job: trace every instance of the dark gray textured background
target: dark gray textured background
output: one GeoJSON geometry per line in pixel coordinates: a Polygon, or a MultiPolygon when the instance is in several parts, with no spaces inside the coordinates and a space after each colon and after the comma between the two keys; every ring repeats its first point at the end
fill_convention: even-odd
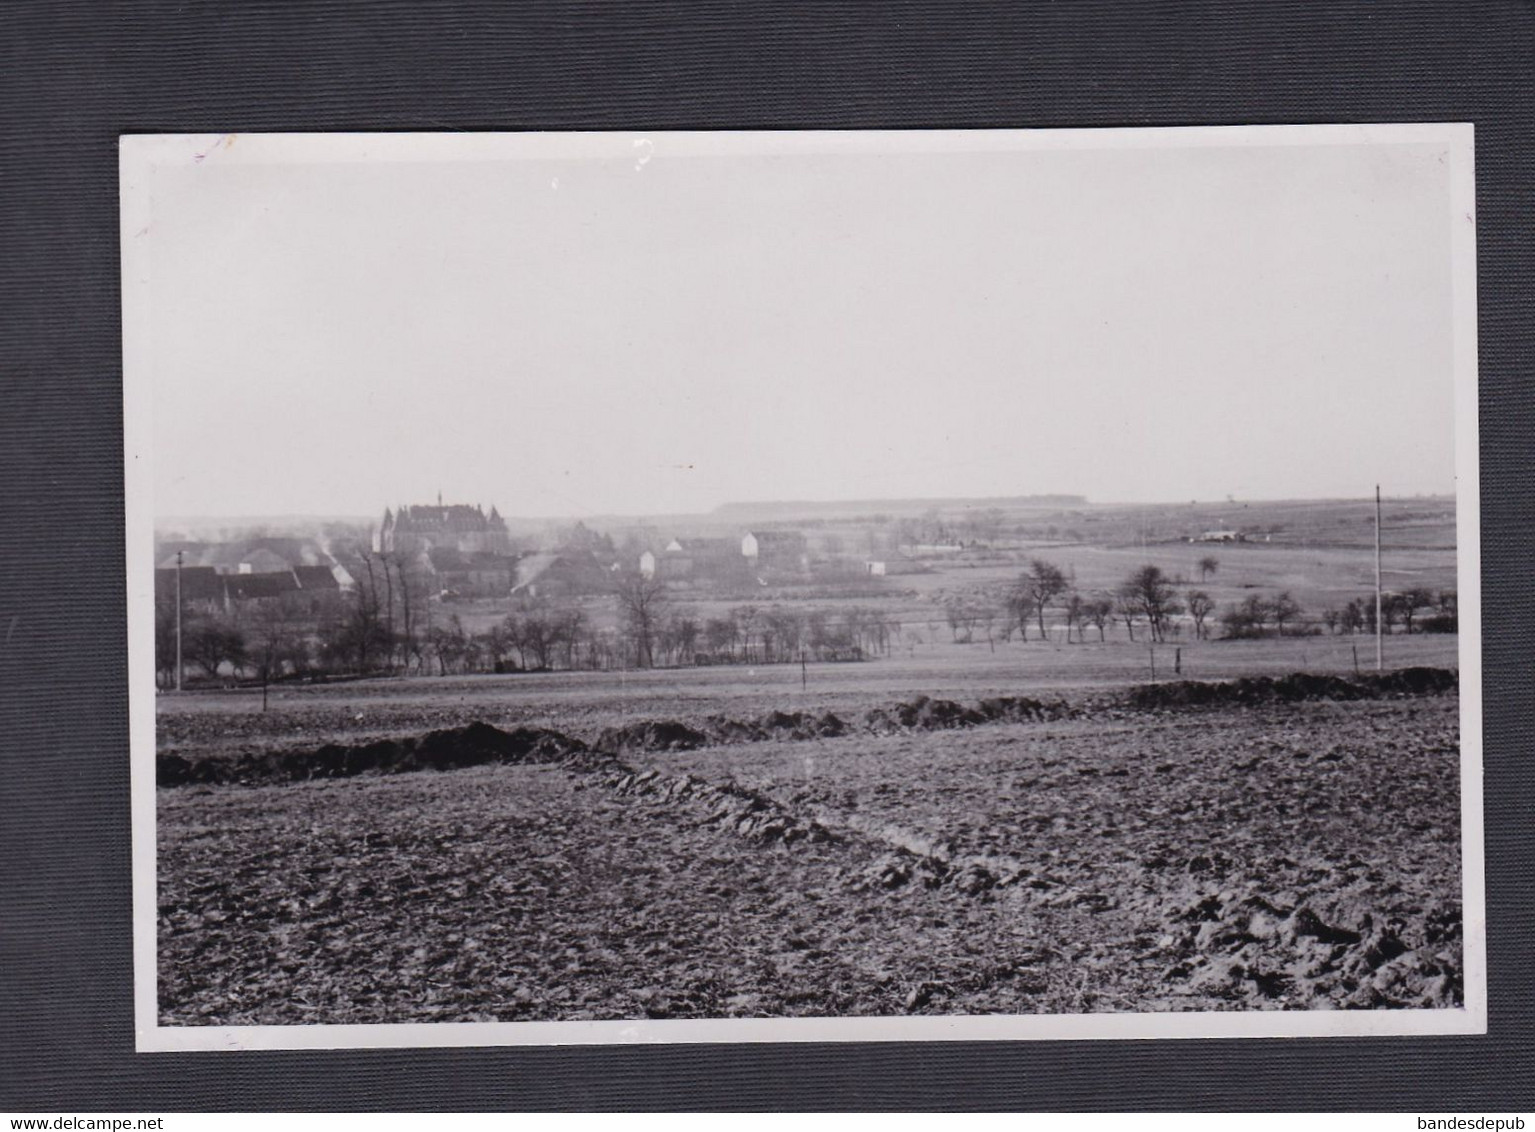
{"type": "MultiPolygon", "coordinates": [[[[323,1108],[931,1107],[1535,1109],[1535,768],[1531,764],[1535,478],[1532,474],[1535,200],[1535,13],[1528,2],[1227,2],[827,3],[428,3],[424,0],[109,4],[61,0],[0,7],[0,1085],[0,1111],[323,1108]],[[123,570],[116,135],[168,131],[1022,127],[1467,120],[1477,124],[1490,1032],[1485,1038],[1427,1039],[523,1049],[135,1055],[132,1050],[123,570]]],[[[259,474],[234,436],[225,475],[259,474]]]]}

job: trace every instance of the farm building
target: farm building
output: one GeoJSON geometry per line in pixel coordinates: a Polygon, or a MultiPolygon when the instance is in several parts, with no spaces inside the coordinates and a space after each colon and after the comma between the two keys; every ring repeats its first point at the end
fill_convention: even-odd
{"type": "Polygon", "coordinates": [[[179,552],[183,568],[208,567],[220,574],[246,574],[281,573],[298,566],[317,566],[336,567],[335,559],[313,538],[259,537],[216,542],[172,541],[157,544],[157,568],[174,569],[179,552]]]}
{"type": "MultiPolygon", "coordinates": [[[[185,566],[180,570],[182,608],[187,614],[228,612],[237,606],[302,594],[317,598],[327,595],[338,595],[351,586],[351,579],[339,566],[302,565],[282,570],[267,570],[242,573],[221,573],[211,566],[185,566]]],[[[155,591],[157,603],[173,603],[176,595],[177,570],[173,567],[155,569],[155,591]]]]}
{"type": "Polygon", "coordinates": [[[351,578],[338,566],[330,567],[320,565],[302,565],[294,567],[292,571],[300,589],[306,592],[327,593],[340,593],[343,588],[341,575],[345,575],[349,583],[351,578]]]}
{"type": "Polygon", "coordinates": [[[466,553],[450,547],[429,549],[426,556],[440,591],[468,597],[494,597],[505,596],[511,591],[517,571],[517,561],[510,557],[485,553],[466,553]]]}
{"type": "Polygon", "coordinates": [[[1247,541],[1245,536],[1236,530],[1212,530],[1204,532],[1194,541],[1201,542],[1228,543],[1247,541]]]}
{"type": "Polygon", "coordinates": [[[654,557],[654,575],[668,580],[695,579],[723,579],[739,574],[745,565],[740,545],[732,538],[688,538],[673,538],[660,555],[654,557]]]}
{"type": "Polygon", "coordinates": [[[223,578],[227,606],[251,602],[278,599],[300,592],[300,585],[291,570],[284,573],[273,572],[227,575],[223,578]]]}
{"type": "Polygon", "coordinates": [[[579,552],[531,554],[517,560],[511,594],[533,597],[562,595],[569,596],[600,592],[610,587],[609,573],[592,554],[579,552]]]}
{"type": "Polygon", "coordinates": [[[282,573],[292,570],[290,562],[272,550],[258,547],[246,553],[236,565],[234,572],[239,575],[282,573]]]}
{"type": "Polygon", "coordinates": [[[740,552],[754,571],[772,570],[791,571],[801,571],[807,569],[809,564],[807,540],[803,534],[797,531],[773,529],[747,532],[741,540],[740,552]]]}
{"type": "MultiPolygon", "coordinates": [[[[226,600],[223,577],[212,566],[190,566],[181,569],[181,598],[184,610],[189,613],[213,613],[224,609],[226,600]]],[[[155,593],[157,603],[175,602],[178,571],[173,567],[155,569],[155,593]]]]}

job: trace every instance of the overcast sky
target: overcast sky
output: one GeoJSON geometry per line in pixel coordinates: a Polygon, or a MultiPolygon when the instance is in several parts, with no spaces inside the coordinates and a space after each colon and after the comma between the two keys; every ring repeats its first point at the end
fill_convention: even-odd
{"type": "Polygon", "coordinates": [[[1445,144],[1214,147],[915,153],[706,152],[623,137],[563,156],[463,161],[288,161],[242,137],[227,159],[157,166],[148,231],[156,515],[363,514],[437,496],[527,516],[688,512],[739,500],[1083,494],[1098,502],[1367,495],[1379,481],[1391,495],[1453,491],[1450,211],[1445,144]]]}

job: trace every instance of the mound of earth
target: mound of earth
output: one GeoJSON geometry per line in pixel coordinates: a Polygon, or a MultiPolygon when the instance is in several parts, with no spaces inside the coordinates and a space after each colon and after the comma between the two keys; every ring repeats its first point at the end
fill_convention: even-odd
{"type": "Polygon", "coordinates": [[[1458,689],[1458,672],[1449,669],[1426,667],[1412,667],[1388,673],[1366,676],[1361,680],[1365,685],[1374,689],[1379,695],[1432,695],[1449,693],[1458,689]]]}
{"type": "MultiPolygon", "coordinates": [[[[603,730],[589,750],[578,738],[536,726],[504,731],[482,722],[430,731],[418,737],[386,738],[351,745],[331,743],[307,750],[282,750],[236,755],[163,752],[157,756],[156,775],[158,785],[280,782],[433,769],[443,770],[510,762],[553,762],[579,755],[611,757],[627,752],[685,751],[722,743],[753,742],[771,739],[806,741],[846,735],[858,729],[881,736],[906,731],[935,731],[968,728],[990,723],[1045,721],[1082,715],[1063,702],[1047,703],[1022,697],[994,697],[970,707],[952,700],[920,697],[885,708],[870,708],[855,727],[830,711],[822,713],[773,711],[753,720],[711,716],[700,728],[677,720],[640,720],[603,730]]],[[[1458,673],[1448,669],[1410,668],[1389,673],[1351,678],[1298,672],[1279,677],[1248,677],[1226,682],[1181,681],[1132,687],[1119,702],[1131,711],[1231,705],[1246,706],[1319,700],[1341,701],[1444,694],[1458,688],[1458,673]]]]}
{"type": "Polygon", "coordinates": [[[602,753],[617,754],[627,751],[658,751],[689,750],[708,745],[711,738],[702,731],[675,720],[643,720],[604,730],[592,746],[602,753]]]}
{"type": "Polygon", "coordinates": [[[1180,681],[1136,686],[1127,691],[1127,702],[1135,708],[1150,709],[1220,705],[1246,705],[1326,700],[1342,701],[1383,698],[1395,695],[1430,695],[1454,691],[1458,686],[1458,675],[1453,669],[1409,668],[1389,673],[1348,678],[1332,675],[1297,672],[1279,677],[1246,677],[1224,682],[1180,681]]]}
{"type": "Polygon", "coordinates": [[[888,709],[874,707],[864,715],[864,727],[877,733],[901,729],[914,730],[938,730],[974,726],[987,721],[987,717],[980,711],[946,699],[932,699],[926,696],[919,696],[912,700],[899,703],[888,709]]]}
{"type": "Polygon", "coordinates": [[[256,784],[426,770],[448,770],[494,763],[555,762],[584,749],[583,743],[560,732],[539,728],[517,728],[509,732],[478,721],[459,727],[432,731],[418,738],[384,739],[356,745],[327,744],[315,749],[246,754],[236,757],[197,757],[164,752],[156,757],[156,785],[172,787],[193,784],[256,784]]]}
{"type": "Polygon", "coordinates": [[[835,737],[847,732],[847,725],[833,713],[829,711],[818,717],[806,712],[790,712],[774,711],[760,718],[757,725],[761,730],[775,736],[800,740],[827,737],[835,737]]]}
{"type": "Polygon", "coordinates": [[[808,712],[773,711],[755,719],[742,720],[723,716],[711,716],[703,724],[711,740],[720,743],[754,742],[775,739],[808,740],[841,736],[849,731],[848,725],[830,710],[818,716],[808,712]]]}
{"type": "Polygon", "coordinates": [[[1004,722],[1035,722],[1061,718],[1069,714],[1069,708],[1064,703],[1050,704],[1023,697],[997,697],[980,700],[975,709],[989,721],[1004,722]]]}

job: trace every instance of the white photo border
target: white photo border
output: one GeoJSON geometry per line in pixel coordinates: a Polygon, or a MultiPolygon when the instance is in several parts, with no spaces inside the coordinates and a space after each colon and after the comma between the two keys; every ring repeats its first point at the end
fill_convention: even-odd
{"type": "Polygon", "coordinates": [[[1480,522],[1475,232],[1474,133],[1470,123],[1005,130],[466,134],[461,133],[186,135],[125,135],[120,141],[123,380],[135,1037],[137,1052],[241,1050],[685,1043],[1085,1040],[1467,1035],[1487,1033],[1487,975],[1483,811],[1480,522]],[[1443,144],[1449,163],[1459,620],[1461,840],[1465,1007],[1448,1010],[1186,1012],[1147,1013],[258,1026],[161,1026],[158,1019],[154,639],[153,373],[149,281],[155,169],[164,166],[365,162],[502,161],[627,154],[906,153],[1397,144],[1443,144]]]}

